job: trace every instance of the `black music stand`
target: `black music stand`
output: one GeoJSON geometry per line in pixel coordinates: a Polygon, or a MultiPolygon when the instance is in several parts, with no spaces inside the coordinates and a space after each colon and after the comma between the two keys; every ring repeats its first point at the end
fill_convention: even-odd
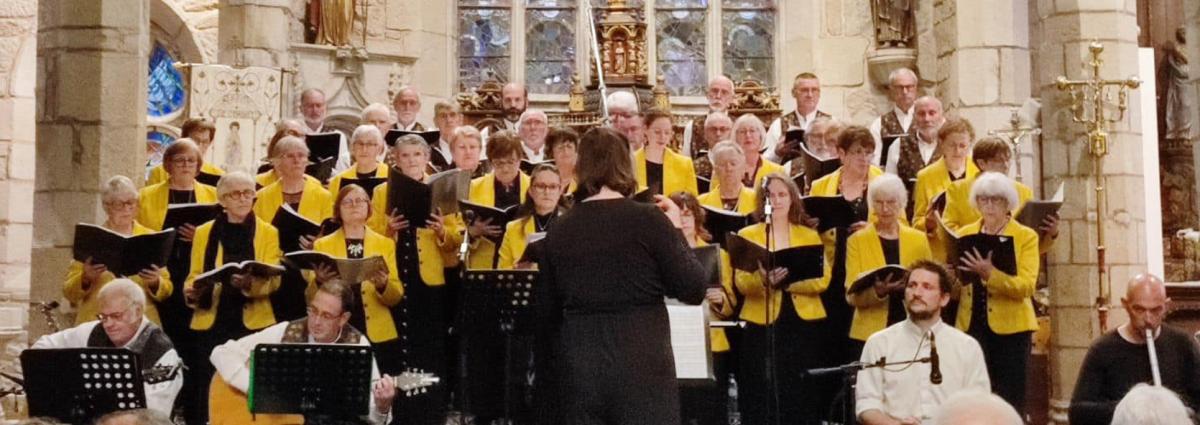
{"type": "Polygon", "coordinates": [[[73,348],[69,349],[28,349],[21,353],[20,358],[26,379],[24,384],[31,416],[41,416],[52,417],[68,423],[88,423],[95,418],[114,411],[143,408],[147,407],[138,355],[124,348],[73,348]]]}
{"type": "Polygon", "coordinates": [[[504,418],[507,423],[511,423],[512,415],[510,410],[513,404],[512,386],[509,380],[512,375],[511,365],[513,353],[514,337],[532,335],[534,326],[533,295],[533,286],[538,276],[538,270],[472,270],[468,269],[464,271],[465,313],[469,315],[476,312],[486,315],[496,312],[499,316],[499,329],[504,335],[504,352],[504,418]]]}
{"type": "Polygon", "coordinates": [[[865,369],[878,368],[883,368],[891,366],[901,366],[919,363],[929,363],[932,358],[928,356],[902,361],[888,362],[886,356],[869,363],[856,361],[833,367],[809,369],[804,372],[805,379],[832,375],[841,375],[843,380],[841,388],[830,406],[827,418],[830,423],[838,423],[850,425],[857,424],[856,405],[855,397],[858,372],[865,369]]]}
{"type": "Polygon", "coordinates": [[[365,424],[371,398],[373,358],[370,346],[336,344],[261,344],[256,346],[251,359],[251,373],[248,397],[251,413],[282,413],[304,415],[306,423],[333,424],[365,424]]]}

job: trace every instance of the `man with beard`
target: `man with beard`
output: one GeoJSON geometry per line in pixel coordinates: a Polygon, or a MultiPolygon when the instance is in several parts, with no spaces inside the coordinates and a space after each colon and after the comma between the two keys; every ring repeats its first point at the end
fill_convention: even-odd
{"type": "Polygon", "coordinates": [[[310,88],[301,92],[301,111],[305,126],[304,130],[309,134],[316,134],[332,132],[337,132],[340,138],[338,158],[332,172],[335,175],[349,168],[351,164],[351,158],[348,147],[346,135],[335,129],[323,127],[327,112],[326,95],[322,90],[315,88],[310,88]]]}
{"type": "Polygon", "coordinates": [[[904,297],[908,318],[870,336],[865,345],[861,359],[862,363],[873,363],[885,358],[891,362],[932,357],[931,362],[892,367],[874,367],[858,372],[858,385],[856,391],[856,416],[863,425],[894,424],[916,425],[930,422],[942,402],[955,393],[972,390],[988,392],[991,387],[981,348],[972,337],[941,321],[941,310],[949,302],[952,285],[950,273],[940,265],[931,261],[921,260],[912,264],[906,282],[904,297]]]}
{"type": "Polygon", "coordinates": [[[419,113],[421,105],[420,96],[416,89],[410,86],[405,86],[399,90],[393,99],[393,105],[396,115],[397,121],[395,125],[396,129],[408,131],[425,131],[425,127],[421,123],[417,122],[417,114],[419,113]]]}
{"type": "MultiPolygon", "coordinates": [[[[708,139],[703,131],[707,123],[708,117],[715,113],[725,114],[732,107],[734,100],[734,83],[727,76],[718,76],[709,81],[706,96],[710,113],[704,119],[698,118],[693,120],[690,125],[686,125],[683,137],[683,145],[680,153],[696,159],[701,151],[705,152],[720,140],[704,140],[699,138],[708,139]]],[[[731,123],[733,117],[730,117],[731,123]]]]}
{"type": "MultiPolygon", "coordinates": [[[[503,130],[510,130],[516,132],[519,130],[521,117],[525,112],[528,106],[528,90],[522,83],[508,83],[503,86],[501,91],[502,115],[503,130]]],[[[482,159],[487,159],[486,154],[487,141],[492,133],[492,128],[484,128],[481,133],[482,139],[482,159]]]]}
{"type": "Polygon", "coordinates": [[[886,154],[886,163],[885,172],[899,175],[904,182],[915,180],[918,172],[942,156],[938,150],[939,141],[937,135],[945,120],[941,101],[931,96],[924,96],[917,99],[914,104],[916,132],[916,138],[906,137],[891,145],[886,154]]]}

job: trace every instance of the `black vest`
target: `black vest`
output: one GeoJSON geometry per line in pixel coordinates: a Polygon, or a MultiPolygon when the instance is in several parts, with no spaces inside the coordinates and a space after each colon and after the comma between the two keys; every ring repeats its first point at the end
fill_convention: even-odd
{"type": "MultiPolygon", "coordinates": [[[[160,327],[151,322],[147,324],[145,329],[125,347],[139,356],[140,368],[146,370],[154,366],[165,353],[173,349],[173,344],[160,327]]],[[[101,325],[97,324],[89,335],[87,342],[87,347],[94,348],[116,348],[101,325]]]]}

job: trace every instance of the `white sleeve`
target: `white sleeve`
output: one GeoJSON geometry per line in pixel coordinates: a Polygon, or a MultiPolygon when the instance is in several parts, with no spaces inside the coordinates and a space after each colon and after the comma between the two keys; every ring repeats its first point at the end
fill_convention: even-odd
{"type": "Polygon", "coordinates": [[[244,393],[248,392],[250,371],[249,368],[249,359],[254,348],[259,344],[280,343],[288,322],[283,322],[236,340],[230,340],[214,348],[209,358],[215,369],[226,383],[244,393]]]}
{"type": "MultiPolygon", "coordinates": [[[[861,418],[862,413],[872,409],[884,411],[883,395],[883,368],[870,368],[858,371],[857,384],[855,394],[856,406],[855,415],[861,418]]],[[[868,338],[863,351],[860,361],[865,362],[872,362],[880,358],[884,355],[886,340],[882,338],[868,338]]]]}
{"type": "Polygon", "coordinates": [[[900,153],[900,149],[901,141],[896,141],[889,146],[886,158],[887,158],[887,163],[885,170],[887,173],[896,174],[898,175],[898,165],[900,153]]]}
{"type": "Polygon", "coordinates": [[[480,150],[480,162],[487,159],[486,149],[490,133],[490,127],[486,127],[481,131],[480,150]]]}
{"type": "Polygon", "coordinates": [[[963,390],[973,389],[987,392],[991,391],[990,379],[987,371],[983,353],[978,343],[973,338],[966,341],[969,345],[964,360],[966,364],[963,366],[966,368],[964,375],[968,381],[964,383],[963,390]]]}
{"type": "Polygon", "coordinates": [[[781,118],[776,118],[771,124],[766,134],[766,138],[764,141],[764,147],[767,149],[763,155],[766,159],[780,164],[780,158],[776,154],[775,149],[783,133],[781,118]]]}
{"type": "MultiPolygon", "coordinates": [[[[183,385],[183,373],[181,370],[176,372],[175,377],[171,380],[158,383],[145,385],[145,394],[148,409],[162,413],[168,416],[171,414],[175,400],[183,385]]],[[[167,368],[174,367],[180,364],[181,360],[176,351],[173,349],[163,354],[154,367],[163,367],[167,368]]]]}
{"type": "Polygon", "coordinates": [[[880,152],[882,144],[881,133],[881,117],[874,120],[870,125],[869,129],[874,139],[876,148],[874,152],[873,165],[879,165],[882,152],[880,152]]]}
{"type": "MultiPolygon", "coordinates": [[[[369,402],[369,408],[368,419],[371,424],[380,425],[385,425],[390,423],[391,415],[391,409],[386,413],[378,412],[374,395],[373,390],[375,382],[382,378],[379,371],[377,363],[373,361],[372,365],[371,384],[369,402]]],[[[393,399],[393,408],[397,399],[401,397],[399,389],[396,389],[396,395],[393,399]]],[[[366,345],[364,340],[363,345],[366,345]]]]}
{"type": "Polygon", "coordinates": [[[692,157],[691,150],[691,142],[694,131],[695,121],[694,119],[686,125],[684,129],[683,138],[681,146],[681,154],[690,158],[692,157]]]}
{"type": "Polygon", "coordinates": [[[40,337],[30,348],[38,349],[86,348],[88,337],[99,322],[95,321],[91,321],[62,331],[40,337]]]}
{"type": "Polygon", "coordinates": [[[345,134],[338,132],[340,141],[339,142],[339,155],[331,175],[338,175],[343,171],[350,168],[351,164],[351,157],[347,142],[347,138],[345,134]]]}

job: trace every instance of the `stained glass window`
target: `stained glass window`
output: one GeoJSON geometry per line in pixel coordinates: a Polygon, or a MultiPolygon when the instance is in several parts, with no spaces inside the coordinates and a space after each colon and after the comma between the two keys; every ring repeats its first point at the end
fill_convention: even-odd
{"type": "Polygon", "coordinates": [[[472,90],[488,79],[490,74],[500,81],[508,81],[511,53],[511,34],[510,30],[512,13],[510,9],[511,5],[508,0],[459,0],[459,45],[458,49],[459,67],[459,80],[466,90],[472,90]]]}
{"type": "Polygon", "coordinates": [[[665,83],[673,95],[704,95],[707,78],[706,43],[706,30],[707,0],[658,0],[655,4],[657,70],[665,77],[665,83]]]}
{"type": "Polygon", "coordinates": [[[576,15],[575,10],[576,0],[527,0],[526,15],[525,81],[530,92],[564,94],[569,91],[572,76],[574,72],[576,15]]]}
{"type": "Polygon", "coordinates": [[[148,70],[149,74],[147,79],[148,89],[147,104],[149,117],[161,117],[169,115],[181,109],[184,105],[186,90],[184,86],[182,74],[174,67],[175,60],[165,48],[160,44],[155,43],[149,62],[148,70]]]}
{"type": "Polygon", "coordinates": [[[732,77],[735,81],[750,78],[759,80],[769,85],[774,84],[774,43],[775,13],[773,0],[725,0],[722,10],[723,55],[723,73],[732,77]]]}
{"type": "Polygon", "coordinates": [[[151,130],[147,132],[146,148],[147,154],[147,174],[150,169],[162,163],[162,156],[168,146],[175,141],[175,138],[169,134],[156,130],[151,130]]]}

